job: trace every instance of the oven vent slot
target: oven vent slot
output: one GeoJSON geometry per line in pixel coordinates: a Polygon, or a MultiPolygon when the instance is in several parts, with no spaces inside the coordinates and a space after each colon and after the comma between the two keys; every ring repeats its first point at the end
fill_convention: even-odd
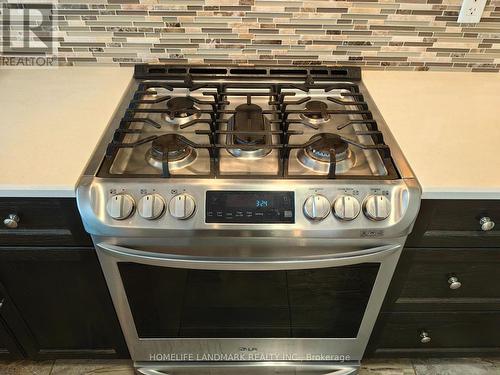
{"type": "Polygon", "coordinates": [[[185,74],[187,71],[187,69],[183,68],[169,68],[168,71],[169,74],[185,74]]]}
{"type": "Polygon", "coordinates": [[[332,69],[331,71],[331,75],[334,76],[346,76],[348,75],[348,71],[345,69],[332,69]]]}
{"type": "Polygon", "coordinates": [[[148,73],[157,74],[164,74],[168,71],[164,68],[158,67],[152,67],[148,69],[148,73]]]}
{"type": "Polygon", "coordinates": [[[300,75],[302,76],[307,75],[307,71],[306,70],[298,69],[271,69],[270,72],[271,75],[300,75]]]}
{"type": "Polygon", "coordinates": [[[227,74],[227,70],[222,68],[190,68],[188,73],[195,74],[213,75],[218,74],[225,75],[227,74]]]}
{"type": "Polygon", "coordinates": [[[231,69],[230,72],[231,74],[250,75],[264,75],[268,72],[264,69],[251,69],[253,68],[246,69],[242,68],[239,68],[235,69],[231,69]]]}
{"type": "Polygon", "coordinates": [[[328,70],[324,69],[311,69],[310,72],[311,74],[318,75],[328,75],[328,70]]]}

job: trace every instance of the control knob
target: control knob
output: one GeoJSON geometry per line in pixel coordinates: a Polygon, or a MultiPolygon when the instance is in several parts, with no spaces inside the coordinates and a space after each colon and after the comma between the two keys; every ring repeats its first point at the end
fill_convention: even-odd
{"type": "Polygon", "coordinates": [[[164,213],[165,207],[165,202],[163,198],[158,194],[149,194],[142,197],[138,203],[138,212],[140,216],[144,218],[149,220],[153,220],[158,218],[164,213]]]}
{"type": "Polygon", "coordinates": [[[188,194],[184,193],[176,195],[170,200],[169,205],[169,212],[174,218],[182,220],[190,218],[193,214],[196,208],[196,204],[194,198],[188,194]]]}
{"type": "Polygon", "coordinates": [[[348,195],[340,195],[335,201],[333,205],[333,212],[335,216],[339,219],[343,221],[350,221],[354,219],[359,215],[360,211],[360,206],[359,202],[355,197],[348,195]]]}
{"type": "Polygon", "coordinates": [[[303,211],[304,209],[304,215],[308,218],[312,220],[318,221],[322,220],[327,217],[330,211],[330,203],[328,199],[321,195],[317,194],[311,196],[307,198],[304,204],[303,211]]]}
{"type": "Polygon", "coordinates": [[[120,193],[112,196],[108,201],[106,207],[107,213],[114,219],[119,220],[123,220],[129,217],[133,212],[135,205],[134,199],[129,195],[124,193],[120,193]]]}
{"type": "Polygon", "coordinates": [[[391,208],[390,202],[388,198],[382,195],[370,195],[365,199],[363,207],[364,212],[367,217],[372,220],[376,221],[380,221],[384,220],[389,216],[391,208]]]}

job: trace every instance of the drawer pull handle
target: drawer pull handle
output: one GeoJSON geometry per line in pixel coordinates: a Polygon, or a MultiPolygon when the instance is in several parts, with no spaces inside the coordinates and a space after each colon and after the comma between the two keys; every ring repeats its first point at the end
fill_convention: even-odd
{"type": "Polygon", "coordinates": [[[6,227],[12,229],[13,229],[17,228],[20,220],[19,216],[16,214],[9,214],[4,220],[3,222],[6,227]]]}
{"type": "Polygon", "coordinates": [[[450,289],[455,290],[460,288],[462,284],[461,283],[458,279],[458,278],[453,276],[448,279],[449,287],[450,289]]]}
{"type": "Polygon", "coordinates": [[[422,331],[420,335],[420,341],[422,344],[426,344],[430,342],[431,342],[431,338],[427,332],[423,331],[422,331]]]}
{"type": "Polygon", "coordinates": [[[482,217],[479,221],[481,228],[482,231],[488,231],[492,230],[495,226],[495,222],[490,219],[490,217],[482,217]]]}

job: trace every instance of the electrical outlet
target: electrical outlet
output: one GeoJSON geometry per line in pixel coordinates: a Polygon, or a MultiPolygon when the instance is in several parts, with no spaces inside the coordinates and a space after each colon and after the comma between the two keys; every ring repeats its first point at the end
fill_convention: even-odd
{"type": "Polygon", "coordinates": [[[458,23],[476,23],[480,22],[481,17],[485,7],[487,0],[463,0],[460,12],[458,18],[458,23]]]}

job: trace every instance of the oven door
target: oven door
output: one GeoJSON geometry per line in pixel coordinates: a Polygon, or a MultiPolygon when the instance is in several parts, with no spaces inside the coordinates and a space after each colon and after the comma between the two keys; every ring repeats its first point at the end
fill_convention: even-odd
{"type": "Polygon", "coordinates": [[[132,358],[137,361],[357,361],[361,359],[400,253],[401,245],[387,245],[351,251],[334,250],[327,256],[317,256],[288,259],[200,257],[169,253],[168,249],[133,249],[101,242],[97,244],[98,254],[132,358]]]}

